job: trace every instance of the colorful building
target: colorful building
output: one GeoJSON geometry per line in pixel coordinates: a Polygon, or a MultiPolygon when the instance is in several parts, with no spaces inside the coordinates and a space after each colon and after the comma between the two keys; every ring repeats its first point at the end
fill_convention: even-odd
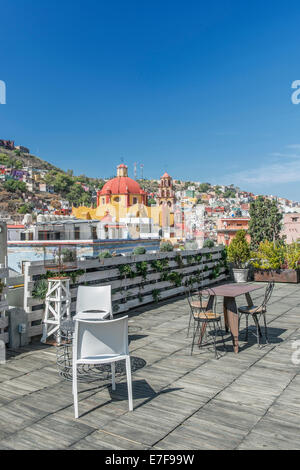
{"type": "MultiPolygon", "coordinates": [[[[116,223],[126,224],[129,229],[129,235],[134,238],[144,235],[146,237],[159,232],[160,227],[164,227],[167,233],[167,227],[174,227],[173,203],[175,199],[172,183],[172,179],[169,175],[165,174],[161,179],[160,205],[154,206],[148,206],[148,194],[140,187],[139,183],[128,176],[128,170],[126,165],[122,164],[117,167],[117,176],[106,182],[102,189],[97,192],[97,208],[91,208],[85,207],[73,208],[73,215],[79,219],[92,220],[96,219],[101,220],[105,217],[112,217],[111,222],[116,223]]],[[[173,232],[169,230],[170,235],[173,232]]]]}
{"type": "Polygon", "coordinates": [[[296,212],[294,213],[286,213],[284,216],[283,223],[283,227],[281,235],[285,236],[286,242],[289,244],[294,242],[300,239],[300,214],[296,212]]]}
{"type": "Polygon", "coordinates": [[[97,194],[97,206],[100,207],[116,202],[119,203],[125,207],[129,207],[136,204],[142,204],[147,205],[147,194],[140,186],[136,181],[128,177],[128,166],[122,164],[117,167],[117,177],[109,180],[97,194]]]}
{"type": "Polygon", "coordinates": [[[165,174],[161,177],[160,182],[158,194],[158,201],[160,205],[164,203],[166,203],[169,207],[173,207],[176,199],[175,196],[175,192],[173,186],[173,182],[171,176],[168,175],[168,173],[163,173],[165,174]]]}
{"type": "MultiPolygon", "coordinates": [[[[237,231],[242,230],[242,229],[247,231],[248,229],[250,217],[225,217],[218,219],[217,227],[217,240],[218,244],[223,244],[228,246],[236,235],[237,231]]],[[[250,236],[248,233],[246,236],[248,242],[250,242],[250,236]]]]}

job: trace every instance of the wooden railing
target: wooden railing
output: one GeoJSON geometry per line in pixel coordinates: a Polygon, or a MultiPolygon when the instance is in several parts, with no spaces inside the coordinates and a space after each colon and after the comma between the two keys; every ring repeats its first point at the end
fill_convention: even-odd
{"type": "MultiPolygon", "coordinates": [[[[190,251],[160,252],[135,256],[116,257],[103,259],[78,260],[76,269],[64,268],[64,272],[78,274],[75,282],[71,284],[71,311],[75,312],[77,291],[78,285],[111,285],[113,309],[114,314],[118,314],[148,303],[163,300],[179,294],[183,294],[187,285],[193,282],[193,286],[205,286],[225,279],[225,263],[223,259],[223,246],[190,251]]],[[[34,298],[32,294],[36,283],[47,273],[47,269],[42,262],[26,262],[24,273],[24,309],[28,313],[29,331],[29,337],[40,335],[42,331],[42,320],[44,312],[44,301],[38,298],[34,298]]]]}

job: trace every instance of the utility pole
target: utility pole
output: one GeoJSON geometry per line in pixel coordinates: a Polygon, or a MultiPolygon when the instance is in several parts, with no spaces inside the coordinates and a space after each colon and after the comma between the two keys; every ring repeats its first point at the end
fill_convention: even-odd
{"type": "Polygon", "coordinates": [[[134,178],[136,181],[137,177],[137,162],[135,162],[134,165],[134,178]]]}

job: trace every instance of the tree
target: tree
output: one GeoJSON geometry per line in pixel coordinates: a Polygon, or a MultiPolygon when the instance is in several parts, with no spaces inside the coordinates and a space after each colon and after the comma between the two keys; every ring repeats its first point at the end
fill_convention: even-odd
{"type": "Polygon", "coordinates": [[[199,186],[199,191],[203,193],[206,193],[210,188],[211,187],[209,183],[201,183],[199,186]]]}
{"type": "Polygon", "coordinates": [[[223,197],[226,198],[235,198],[236,196],[236,191],[233,189],[226,189],[224,192],[223,197]]]}
{"type": "Polygon", "coordinates": [[[23,162],[20,160],[14,160],[14,167],[17,169],[21,170],[23,167],[23,162]]]}
{"type": "Polygon", "coordinates": [[[251,237],[251,248],[256,249],[260,243],[266,240],[273,242],[280,239],[280,234],[282,226],[282,219],[283,217],[278,208],[276,201],[274,200],[265,199],[263,196],[259,196],[255,201],[251,203],[249,212],[251,219],[249,223],[249,233],[251,237]]]}
{"type": "Polygon", "coordinates": [[[17,191],[26,192],[27,189],[26,184],[26,183],[20,181],[14,180],[10,179],[12,180],[9,180],[5,181],[4,186],[5,189],[10,192],[15,192],[17,191]]]}
{"type": "Polygon", "coordinates": [[[89,206],[91,203],[91,196],[90,192],[86,192],[82,187],[81,185],[77,184],[73,184],[70,189],[66,196],[71,205],[77,206],[83,204],[81,205],[89,206]]]}
{"type": "Polygon", "coordinates": [[[54,183],[54,188],[55,192],[65,194],[68,192],[73,183],[73,181],[71,177],[67,175],[62,173],[58,173],[55,178],[54,183]]]}
{"type": "Polygon", "coordinates": [[[76,206],[80,205],[81,199],[83,195],[84,191],[81,185],[77,185],[75,184],[73,185],[72,185],[69,192],[68,192],[66,196],[70,204],[76,206]]]}
{"type": "Polygon", "coordinates": [[[246,263],[250,258],[250,247],[246,239],[246,230],[238,230],[236,235],[233,239],[228,247],[227,252],[228,261],[233,263],[235,268],[244,268],[246,263]]]}
{"type": "Polygon", "coordinates": [[[26,214],[31,213],[33,209],[31,204],[26,203],[24,204],[18,209],[18,213],[21,214],[26,214]]]}

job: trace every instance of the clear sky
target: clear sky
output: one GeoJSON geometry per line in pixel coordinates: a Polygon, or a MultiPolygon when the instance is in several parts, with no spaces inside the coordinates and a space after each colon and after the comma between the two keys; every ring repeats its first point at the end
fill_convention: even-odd
{"type": "Polygon", "coordinates": [[[279,195],[300,201],[300,106],[291,103],[292,82],[300,78],[300,6],[298,1],[254,0],[223,1],[113,0],[0,0],[1,23],[0,48],[0,77],[7,85],[7,103],[0,106],[0,138],[11,139],[30,148],[32,152],[66,170],[72,168],[76,174],[101,177],[109,177],[115,174],[115,168],[122,160],[129,165],[129,174],[133,177],[133,162],[144,163],[144,176],[157,179],[167,170],[174,178],[224,184],[232,183],[257,193],[279,195]]]}

